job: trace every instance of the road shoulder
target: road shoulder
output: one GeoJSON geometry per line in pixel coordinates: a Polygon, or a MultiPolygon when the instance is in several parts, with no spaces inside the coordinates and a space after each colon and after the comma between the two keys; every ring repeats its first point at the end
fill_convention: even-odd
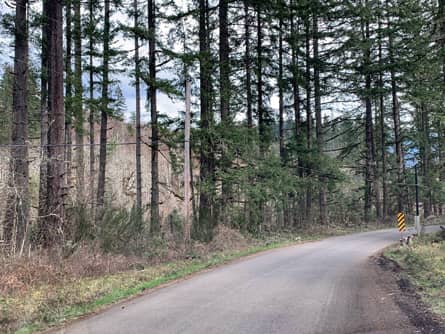
{"type": "Polygon", "coordinates": [[[411,324],[416,328],[418,333],[441,334],[445,333],[445,324],[440,318],[432,313],[427,305],[422,300],[420,296],[416,290],[408,280],[402,276],[402,268],[395,262],[389,259],[381,253],[371,258],[371,262],[380,275],[379,282],[383,287],[403,313],[407,316],[411,324]]]}

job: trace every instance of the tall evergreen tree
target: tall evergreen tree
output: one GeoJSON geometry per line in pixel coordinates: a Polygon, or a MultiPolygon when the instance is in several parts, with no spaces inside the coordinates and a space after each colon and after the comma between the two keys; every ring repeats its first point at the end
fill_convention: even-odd
{"type": "Polygon", "coordinates": [[[84,123],[83,100],[83,90],[82,77],[83,73],[82,64],[82,37],[81,14],[81,0],[72,0],[74,9],[73,28],[74,52],[74,75],[73,79],[74,93],[74,97],[72,101],[72,106],[74,121],[75,139],[76,145],[75,149],[76,155],[76,200],[78,204],[83,204],[84,200],[85,181],[84,180],[85,175],[84,168],[84,123]]]}
{"type": "Polygon", "coordinates": [[[4,238],[9,245],[11,253],[22,250],[25,242],[25,234],[28,224],[30,204],[29,191],[29,173],[28,150],[27,144],[28,140],[28,108],[27,104],[28,90],[27,82],[28,76],[28,25],[27,20],[28,0],[17,0],[15,8],[14,33],[14,70],[13,93],[13,117],[11,139],[11,152],[9,184],[10,191],[7,202],[4,224],[4,238]]]}
{"type": "Polygon", "coordinates": [[[64,195],[66,191],[64,181],[66,171],[64,161],[64,139],[65,135],[64,128],[64,123],[63,64],[63,5],[61,0],[49,1],[43,16],[47,16],[48,24],[48,120],[49,125],[48,132],[48,170],[47,175],[48,181],[47,190],[46,219],[41,221],[44,225],[43,242],[43,247],[49,247],[61,241],[65,225],[64,195]]]}
{"type": "Polygon", "coordinates": [[[148,0],[148,20],[149,42],[149,92],[148,92],[150,104],[151,120],[151,192],[151,224],[150,226],[151,232],[156,234],[160,232],[161,226],[159,211],[159,151],[159,136],[157,103],[156,70],[156,4],[155,0],[148,0]]]}

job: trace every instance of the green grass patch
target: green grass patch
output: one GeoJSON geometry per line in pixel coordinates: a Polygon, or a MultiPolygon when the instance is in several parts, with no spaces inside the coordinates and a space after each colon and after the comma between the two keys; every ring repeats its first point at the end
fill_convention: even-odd
{"type": "Polygon", "coordinates": [[[422,237],[415,240],[414,244],[407,246],[397,246],[391,248],[385,252],[385,256],[398,263],[403,270],[401,274],[411,282],[421,296],[424,302],[429,305],[432,311],[445,319],[445,241],[440,234],[422,236],[422,237]]]}

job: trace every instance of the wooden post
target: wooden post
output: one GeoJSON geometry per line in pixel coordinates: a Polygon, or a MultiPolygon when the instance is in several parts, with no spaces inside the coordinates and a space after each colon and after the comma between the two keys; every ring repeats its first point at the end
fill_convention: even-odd
{"type": "Polygon", "coordinates": [[[185,129],[184,152],[184,193],[185,215],[185,235],[184,235],[186,243],[190,242],[191,223],[190,214],[190,181],[191,177],[190,172],[190,127],[191,91],[191,85],[189,80],[186,80],[185,115],[185,129]]]}

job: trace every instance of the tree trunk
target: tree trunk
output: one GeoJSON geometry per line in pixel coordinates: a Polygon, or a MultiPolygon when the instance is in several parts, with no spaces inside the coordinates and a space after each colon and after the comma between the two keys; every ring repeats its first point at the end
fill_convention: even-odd
{"type": "MultiPolygon", "coordinates": [[[[42,241],[44,230],[40,230],[45,226],[45,216],[48,211],[47,204],[47,190],[48,180],[47,176],[48,168],[48,90],[48,35],[49,37],[48,21],[46,17],[42,17],[42,35],[41,72],[41,83],[40,128],[40,141],[41,147],[39,173],[39,190],[38,219],[38,228],[39,232],[35,241],[38,245],[42,241]]],[[[48,0],[43,0],[43,12],[47,13],[48,0]]]]}
{"type": "MultiPolygon", "coordinates": [[[[403,193],[404,189],[403,185],[404,163],[404,158],[403,154],[401,133],[400,116],[400,112],[397,94],[397,86],[394,65],[394,60],[393,39],[390,33],[389,38],[388,48],[390,65],[391,90],[392,98],[392,114],[394,126],[394,133],[395,145],[397,168],[397,208],[398,212],[402,212],[404,210],[403,199],[404,198],[403,193]]],[[[387,28],[389,31],[391,28],[389,20],[388,19],[387,28]]]]}
{"type": "Polygon", "coordinates": [[[200,55],[200,88],[201,92],[200,96],[202,143],[201,141],[200,164],[200,181],[199,204],[199,215],[198,219],[194,225],[192,233],[194,238],[206,242],[211,241],[213,237],[213,229],[215,225],[213,207],[214,203],[215,169],[213,144],[211,138],[211,128],[213,121],[213,115],[210,107],[211,79],[210,48],[207,29],[208,11],[208,0],[199,0],[199,33],[200,55]]]}
{"type": "Polygon", "coordinates": [[[104,0],[104,20],[103,43],[103,57],[102,80],[101,109],[100,141],[99,164],[99,168],[97,192],[97,207],[96,220],[100,220],[102,217],[104,203],[105,187],[106,165],[107,139],[107,134],[109,106],[109,71],[110,45],[110,0],[104,0]]]}
{"type": "MultiPolygon", "coordinates": [[[[226,136],[227,130],[231,124],[230,105],[231,85],[230,81],[229,44],[228,17],[228,0],[219,0],[219,51],[220,87],[220,113],[223,130],[222,136],[224,141],[226,136]]],[[[218,212],[218,220],[226,223],[229,217],[226,213],[226,209],[230,204],[231,183],[226,179],[222,179],[221,192],[221,199],[218,212]]],[[[224,142],[222,147],[221,166],[221,170],[224,175],[230,168],[231,162],[227,155],[227,143],[224,142]]]]}
{"type": "MultiPolygon", "coordinates": [[[[364,206],[364,220],[367,225],[371,219],[372,201],[372,193],[374,181],[374,143],[373,118],[372,115],[372,93],[371,91],[372,79],[370,71],[371,61],[371,51],[368,45],[364,51],[364,57],[363,64],[365,79],[365,143],[366,147],[365,158],[365,183],[364,206]]],[[[364,40],[368,41],[370,37],[369,22],[367,18],[364,23],[364,27],[365,31],[363,33],[364,40]]],[[[368,3],[366,0],[365,2],[366,6],[368,3]]]]}
{"type": "Polygon", "coordinates": [[[258,96],[257,105],[258,120],[259,136],[259,144],[260,154],[263,158],[265,153],[266,147],[266,128],[263,101],[263,74],[262,61],[263,63],[262,48],[263,48],[262,43],[263,36],[262,31],[262,25],[260,4],[257,4],[257,92],[258,96]]]}
{"type": "Polygon", "coordinates": [[[247,120],[247,124],[248,128],[253,128],[252,99],[251,76],[251,69],[250,46],[250,32],[249,11],[249,7],[248,0],[244,0],[244,11],[245,19],[244,17],[245,41],[245,60],[244,58],[245,63],[246,81],[246,99],[247,115],[246,113],[247,120]]]}
{"type": "Polygon", "coordinates": [[[136,105],[136,157],[135,155],[136,163],[136,208],[138,211],[138,215],[142,214],[142,182],[141,159],[141,111],[140,88],[140,70],[139,47],[139,39],[137,31],[139,23],[139,17],[138,0],[134,0],[133,4],[134,8],[134,41],[135,53],[134,57],[135,67],[135,83],[136,105]]]}
{"type": "Polygon", "coordinates": [[[89,65],[89,116],[88,120],[89,124],[89,145],[90,143],[89,152],[89,193],[91,208],[93,211],[95,207],[94,201],[95,197],[95,189],[94,185],[95,175],[95,132],[94,134],[95,126],[95,109],[96,111],[94,100],[94,65],[93,61],[94,39],[94,32],[93,34],[94,26],[94,0],[89,0],[88,4],[89,6],[89,65]]]}
{"type": "Polygon", "coordinates": [[[64,183],[65,175],[64,152],[64,126],[63,65],[63,6],[61,0],[49,1],[47,6],[48,12],[42,14],[48,18],[48,52],[49,56],[48,67],[48,117],[50,125],[48,131],[48,181],[47,212],[45,222],[45,233],[43,237],[43,247],[51,247],[56,243],[63,242],[63,238],[65,229],[64,222],[64,203],[65,187],[64,183]]]}
{"type": "MultiPolygon", "coordinates": [[[[311,70],[310,47],[311,34],[310,27],[310,22],[308,17],[305,23],[306,25],[305,32],[306,66],[305,78],[306,90],[306,141],[307,149],[310,151],[312,147],[312,122],[311,99],[311,70]]],[[[310,184],[308,184],[306,192],[306,221],[310,222],[312,218],[312,188],[310,184]]],[[[306,173],[309,177],[311,173],[310,168],[307,168],[306,173]]]]}
{"type": "Polygon", "coordinates": [[[422,149],[421,153],[423,172],[424,194],[423,198],[424,218],[428,218],[432,213],[432,204],[431,177],[431,154],[430,131],[430,125],[428,111],[424,105],[422,105],[420,111],[421,121],[422,141],[422,149]]]}
{"type": "MultiPolygon", "coordinates": [[[[380,130],[381,166],[382,188],[382,221],[385,222],[388,211],[388,202],[387,185],[387,181],[386,150],[385,120],[384,90],[383,73],[382,68],[379,73],[378,85],[380,90],[379,98],[380,122],[380,130]]],[[[379,33],[378,41],[379,45],[378,44],[379,52],[378,50],[379,63],[381,69],[383,62],[382,51],[382,43],[381,36],[379,33]]],[[[381,28],[380,18],[379,20],[379,28],[381,28]]]]}
{"type": "Polygon", "coordinates": [[[28,139],[28,108],[27,104],[28,90],[27,80],[28,76],[28,27],[27,18],[28,0],[17,0],[15,11],[15,24],[14,37],[15,41],[14,50],[14,71],[13,94],[13,117],[11,139],[11,153],[9,184],[11,191],[7,200],[4,224],[4,238],[9,245],[11,253],[22,252],[25,241],[25,235],[28,225],[30,201],[29,196],[29,174],[28,151],[27,145],[28,139]]]}
{"type": "Polygon", "coordinates": [[[65,148],[64,157],[66,173],[66,184],[68,192],[69,193],[71,189],[72,173],[72,128],[73,108],[72,85],[73,81],[72,62],[72,4],[71,0],[67,0],[65,6],[65,30],[66,34],[65,39],[66,44],[65,63],[65,139],[65,148]]]}
{"type": "Polygon", "coordinates": [[[74,98],[72,106],[75,119],[76,146],[75,150],[76,154],[76,200],[78,205],[83,205],[84,201],[85,182],[84,177],[84,135],[83,95],[82,74],[82,45],[81,10],[81,0],[74,0],[74,28],[73,35],[75,48],[74,53],[74,98]]]}
{"type": "Polygon", "coordinates": [[[230,104],[230,82],[229,75],[230,71],[229,56],[229,43],[228,20],[228,0],[219,0],[219,26],[220,30],[219,37],[219,44],[220,88],[220,105],[221,121],[226,124],[229,122],[229,118],[230,114],[229,110],[230,104]]]}
{"type": "Polygon", "coordinates": [[[155,0],[148,0],[148,16],[149,42],[149,93],[151,117],[151,185],[151,220],[150,229],[152,234],[158,234],[161,229],[161,223],[159,213],[159,182],[158,159],[159,144],[157,103],[156,74],[156,11],[156,7],[155,0]]]}
{"type": "MultiPolygon", "coordinates": [[[[318,18],[314,12],[313,23],[313,32],[314,74],[314,102],[316,125],[317,148],[321,161],[323,156],[323,148],[324,144],[323,135],[323,126],[322,121],[321,100],[320,77],[319,41],[318,32],[318,18]]],[[[325,176],[319,174],[319,220],[322,225],[328,225],[327,206],[326,182],[327,181],[325,176]]]]}
{"type": "Polygon", "coordinates": [[[295,124],[295,137],[297,141],[300,137],[301,133],[301,126],[300,95],[299,87],[298,68],[298,21],[296,26],[294,16],[294,10],[292,7],[291,24],[291,53],[292,75],[292,85],[293,105],[295,124]]]}
{"type": "Polygon", "coordinates": [[[284,89],[283,66],[283,20],[282,15],[280,12],[279,25],[279,44],[278,51],[279,65],[278,63],[279,69],[278,78],[279,100],[279,151],[281,160],[284,161],[285,157],[284,129],[284,89]]]}

